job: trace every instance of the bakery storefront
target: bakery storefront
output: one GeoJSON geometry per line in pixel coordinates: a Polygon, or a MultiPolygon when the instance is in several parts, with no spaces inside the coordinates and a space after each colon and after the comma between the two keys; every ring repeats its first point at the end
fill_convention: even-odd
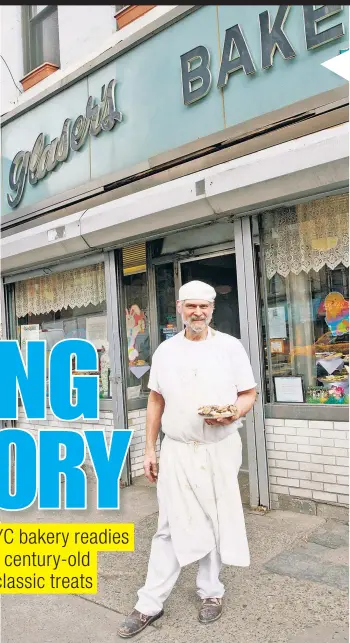
{"type": "MultiPolygon", "coordinates": [[[[341,512],[347,504],[347,425],[349,394],[348,155],[347,88],[342,79],[320,65],[339,52],[348,33],[346,7],[323,18],[331,33],[324,39],[313,8],[293,6],[283,29],[290,35],[276,54],[273,38],[285,8],[268,7],[259,16],[257,7],[176,8],[171,23],[161,17],[158,33],[149,38],[146,33],[132,49],[117,47],[109,63],[93,65],[86,75],[27,109],[18,108],[5,117],[2,127],[3,170],[2,263],[2,324],[7,337],[19,339],[23,349],[27,340],[46,338],[48,352],[62,338],[79,337],[93,341],[99,353],[100,422],[107,432],[128,427],[135,429],[124,478],[128,484],[142,472],[149,370],[154,349],[183,328],[175,306],[179,286],[195,278],[211,283],[217,294],[213,327],[240,338],[251,358],[259,393],[254,410],[246,417],[242,430],[243,458],[240,482],[243,498],[253,506],[291,508],[316,512],[329,505],[341,512]],[[156,75],[162,72],[165,35],[171,61],[163,76],[167,112],[152,91],[156,75]],[[88,79],[90,96],[101,92],[101,106],[94,111],[89,98],[84,117],[75,106],[86,92],[88,79]],[[210,21],[215,17],[223,27],[220,59],[216,58],[218,36],[210,21]],[[135,59],[143,60],[147,73],[132,72],[135,59]],[[266,14],[276,23],[267,39],[266,14]],[[300,83],[301,74],[312,74],[312,82],[300,83]],[[130,63],[128,76],[123,70],[124,59],[130,63]],[[157,69],[150,71],[148,55],[157,69]],[[169,117],[179,128],[167,126],[169,117]]],[[[33,431],[56,423],[49,410],[45,422],[28,421],[22,412],[17,424],[33,431]]]]}

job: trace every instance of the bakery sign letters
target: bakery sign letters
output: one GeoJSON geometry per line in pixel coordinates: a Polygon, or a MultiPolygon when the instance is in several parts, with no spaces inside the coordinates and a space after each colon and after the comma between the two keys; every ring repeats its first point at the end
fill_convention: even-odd
{"type": "MultiPolygon", "coordinates": [[[[261,69],[267,69],[273,66],[274,58],[277,48],[284,60],[296,58],[296,52],[287,35],[286,22],[291,6],[281,5],[278,9],[275,20],[271,21],[270,13],[267,9],[259,14],[261,69]]],[[[212,79],[210,67],[210,52],[205,46],[199,45],[181,56],[182,87],[184,104],[189,105],[205,97],[211,89],[212,79]]],[[[218,89],[223,90],[229,81],[230,75],[242,69],[245,74],[255,76],[257,69],[256,64],[251,53],[242,28],[239,23],[226,30],[217,85],[218,89]]],[[[343,11],[343,5],[324,5],[320,6],[304,5],[302,7],[294,6],[292,10],[302,10],[304,19],[305,47],[309,51],[331,42],[343,36],[345,32],[343,22],[327,28],[327,19],[343,11]]]]}
{"type": "Polygon", "coordinates": [[[34,186],[48,174],[67,160],[71,151],[75,152],[81,149],[89,136],[97,136],[103,131],[111,131],[117,122],[122,122],[122,113],[116,108],[115,97],[115,89],[116,81],[112,78],[107,87],[103,85],[101,92],[101,102],[95,104],[93,97],[89,96],[86,106],[85,113],[78,116],[72,125],[72,119],[68,118],[64,121],[60,136],[48,142],[44,133],[39,134],[31,151],[19,151],[15,156],[10,167],[9,178],[9,185],[14,194],[7,194],[7,201],[11,208],[17,207],[23,198],[25,187],[28,179],[30,185],[34,186]]]}

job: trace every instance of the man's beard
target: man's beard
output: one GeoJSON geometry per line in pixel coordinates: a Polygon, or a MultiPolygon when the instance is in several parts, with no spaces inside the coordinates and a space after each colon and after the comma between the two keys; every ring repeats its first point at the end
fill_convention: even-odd
{"type": "Polygon", "coordinates": [[[189,328],[195,333],[199,333],[203,332],[204,329],[209,326],[211,319],[212,318],[206,318],[202,320],[195,320],[193,319],[185,320],[183,314],[182,316],[182,320],[185,327],[189,328]],[[201,327],[197,327],[193,324],[196,324],[194,323],[201,324],[201,327]]]}

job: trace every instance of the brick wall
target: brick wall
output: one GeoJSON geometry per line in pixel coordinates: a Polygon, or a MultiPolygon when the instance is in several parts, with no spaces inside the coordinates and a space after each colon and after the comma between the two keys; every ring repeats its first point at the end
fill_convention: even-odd
{"type": "MultiPolygon", "coordinates": [[[[59,420],[54,417],[50,409],[47,409],[47,419],[39,421],[26,419],[23,410],[19,409],[18,427],[30,431],[37,439],[38,431],[44,428],[48,428],[82,430],[90,428],[100,429],[104,429],[108,438],[113,428],[113,416],[111,411],[101,411],[99,421],[93,420],[86,420],[79,422],[64,422],[59,420]]],[[[143,460],[145,444],[145,435],[146,409],[132,411],[128,413],[129,424],[129,428],[134,431],[130,448],[131,466],[132,477],[143,475],[143,460]]],[[[159,438],[157,444],[157,452],[159,455],[159,438]]]]}
{"type": "Polygon", "coordinates": [[[348,505],[349,501],[348,479],[349,435],[349,426],[347,422],[265,419],[271,501],[273,508],[279,508],[279,494],[321,502],[343,505],[348,505]]]}
{"type": "MultiPolygon", "coordinates": [[[[131,467],[133,478],[144,474],[143,466],[145,443],[146,415],[146,409],[141,409],[143,410],[132,411],[128,413],[129,421],[129,428],[134,430],[134,432],[130,449],[131,467]]],[[[157,446],[157,453],[159,456],[160,442],[158,437],[157,446]]]]}
{"type": "MultiPolygon", "coordinates": [[[[266,419],[265,425],[269,471],[269,478],[272,508],[279,508],[281,495],[337,505],[349,505],[348,485],[349,429],[348,423],[339,422],[272,419],[266,419]]],[[[108,437],[113,427],[112,411],[100,411],[100,421],[89,420],[69,423],[56,420],[48,408],[46,421],[27,420],[21,409],[17,426],[31,431],[36,438],[38,430],[45,427],[66,428],[81,430],[88,428],[105,429],[108,437]]],[[[130,451],[132,477],[143,476],[143,462],[145,442],[146,409],[129,411],[129,428],[134,430],[130,451]]],[[[159,439],[156,451],[159,455],[159,439]]]]}

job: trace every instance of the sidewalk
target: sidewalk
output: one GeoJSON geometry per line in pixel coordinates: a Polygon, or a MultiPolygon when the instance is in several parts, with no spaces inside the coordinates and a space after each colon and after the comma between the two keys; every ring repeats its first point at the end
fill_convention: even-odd
{"type": "MultiPolygon", "coordinates": [[[[348,600],[347,595],[348,573],[348,529],[345,525],[318,517],[288,512],[274,511],[264,515],[246,509],[246,521],[252,561],[250,568],[241,569],[225,566],[221,576],[226,588],[224,611],[222,619],[206,627],[197,622],[198,601],[195,591],[196,564],[184,568],[177,584],[166,604],[164,617],[132,640],[144,643],[311,643],[347,643],[348,600]]],[[[91,483],[89,503],[90,510],[86,512],[40,512],[32,510],[15,514],[0,513],[1,522],[135,522],[135,552],[116,554],[108,552],[99,554],[99,590],[97,595],[73,596],[2,596],[0,643],[116,643],[121,640],[116,634],[117,625],[134,606],[137,591],[145,578],[151,539],[157,524],[156,490],[141,478],[133,486],[121,491],[121,511],[117,514],[110,512],[97,512],[93,508],[95,504],[95,486],[91,483]]]]}

